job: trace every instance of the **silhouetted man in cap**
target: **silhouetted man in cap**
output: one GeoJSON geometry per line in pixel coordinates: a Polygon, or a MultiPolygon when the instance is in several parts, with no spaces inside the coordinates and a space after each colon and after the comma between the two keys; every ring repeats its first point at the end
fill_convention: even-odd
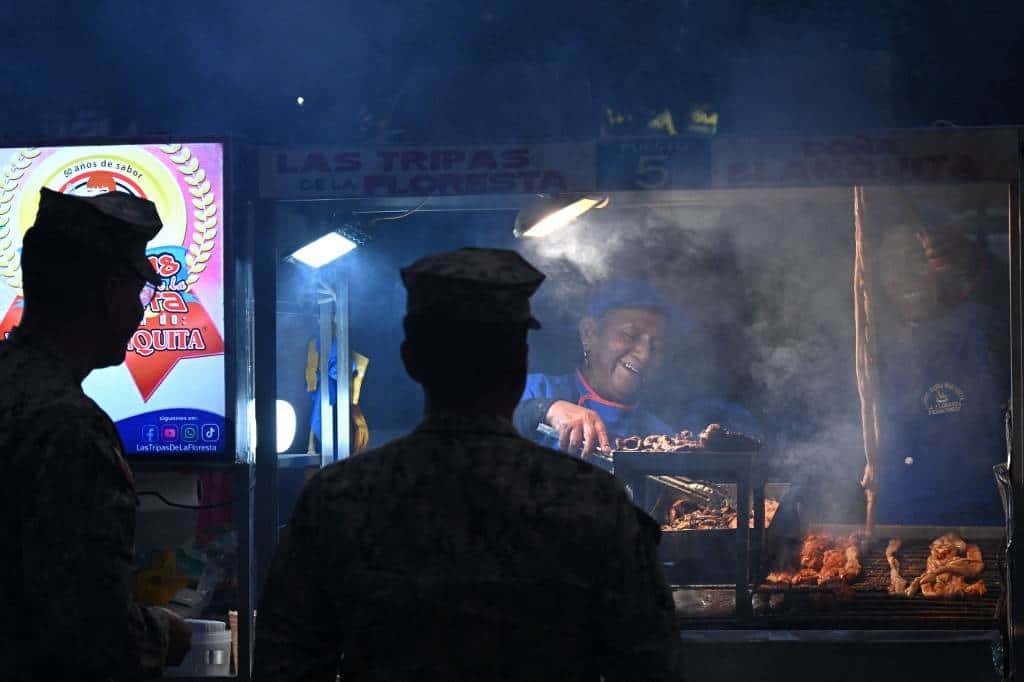
{"type": "Polygon", "coordinates": [[[466,248],[421,259],[401,272],[408,294],[402,357],[410,376],[424,387],[425,420],[409,435],[324,469],[305,488],[267,580],[257,622],[255,677],[260,682],[296,680],[372,680],[656,680],[675,679],[677,641],[673,605],[656,557],[658,527],[631,503],[620,482],[592,465],[527,441],[517,434],[510,420],[523,389],[527,367],[527,330],[540,327],[530,313],[529,299],[544,277],[513,251],[466,248]]]}
{"type": "Polygon", "coordinates": [[[127,343],[160,281],[145,255],[146,244],[162,227],[153,203],[117,192],[82,199],[42,189],[36,222],[24,235],[22,253],[24,312],[22,322],[0,348],[0,478],[5,488],[0,500],[0,544],[7,556],[0,564],[0,677],[16,680],[125,680],[158,675],[163,666],[180,663],[189,647],[190,630],[180,618],[166,609],[141,607],[132,603],[132,565],[136,504],[134,481],[125,460],[121,441],[112,421],[81,389],[81,382],[94,369],[123,363],[127,343]]]}

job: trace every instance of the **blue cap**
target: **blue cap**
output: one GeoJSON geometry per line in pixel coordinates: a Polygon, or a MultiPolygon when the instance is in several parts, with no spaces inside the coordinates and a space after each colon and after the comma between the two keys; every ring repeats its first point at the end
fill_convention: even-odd
{"type": "Polygon", "coordinates": [[[611,280],[601,284],[593,294],[585,310],[585,315],[598,319],[612,309],[637,308],[654,310],[663,314],[670,326],[680,331],[689,331],[692,327],[692,321],[677,307],[669,303],[645,280],[611,280]]]}

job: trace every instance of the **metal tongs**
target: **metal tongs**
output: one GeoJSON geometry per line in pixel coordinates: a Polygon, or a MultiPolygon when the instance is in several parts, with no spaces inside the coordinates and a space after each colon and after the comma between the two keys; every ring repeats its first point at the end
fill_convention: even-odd
{"type": "MultiPolygon", "coordinates": [[[[594,450],[586,457],[593,463],[607,471],[612,472],[613,460],[609,451],[594,450]]],[[[537,425],[537,431],[543,435],[557,440],[560,436],[557,430],[549,425],[542,422],[537,425]]],[[[579,455],[582,449],[573,454],[579,455]]]]}
{"type": "Polygon", "coordinates": [[[729,503],[730,497],[726,491],[715,485],[702,481],[695,480],[682,476],[651,476],[651,478],[673,489],[699,501],[704,505],[711,508],[719,508],[729,503]]]}
{"type": "MultiPolygon", "coordinates": [[[[704,505],[713,508],[718,508],[729,502],[730,497],[727,492],[715,485],[681,476],[658,475],[651,478],[673,489],[699,501],[704,505]]],[[[613,458],[608,452],[595,450],[586,457],[591,458],[594,463],[610,472],[613,471],[613,458]]],[[[539,423],[536,430],[543,435],[557,439],[560,435],[556,429],[544,423],[539,423]]]]}

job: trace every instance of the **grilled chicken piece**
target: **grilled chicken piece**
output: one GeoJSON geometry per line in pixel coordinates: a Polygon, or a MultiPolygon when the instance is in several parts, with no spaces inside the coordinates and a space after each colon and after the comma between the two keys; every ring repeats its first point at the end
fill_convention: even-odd
{"type": "Polygon", "coordinates": [[[930,556],[937,560],[942,561],[966,554],[968,545],[964,539],[954,533],[947,533],[934,540],[930,546],[930,556]]]}
{"type": "Polygon", "coordinates": [[[984,570],[984,563],[980,547],[968,543],[955,533],[947,533],[933,541],[930,546],[931,552],[926,563],[927,569],[924,574],[914,579],[905,592],[907,596],[912,596],[919,591],[927,598],[951,598],[983,595],[987,588],[982,584],[967,584],[966,579],[975,578],[984,570]]]}
{"type": "Polygon", "coordinates": [[[637,451],[641,450],[642,440],[639,436],[629,436],[621,438],[615,438],[615,446],[617,450],[628,451],[637,451]]]}
{"type": "Polygon", "coordinates": [[[811,534],[806,537],[801,550],[800,559],[800,566],[803,568],[817,570],[821,568],[824,553],[832,544],[830,538],[824,536],[811,534]]]}
{"type": "Polygon", "coordinates": [[[976,597],[982,597],[988,592],[984,580],[980,580],[968,585],[964,589],[965,596],[976,597]]]}
{"type": "Polygon", "coordinates": [[[942,574],[933,582],[921,583],[921,593],[926,598],[945,598],[950,599],[963,598],[969,596],[977,597],[984,596],[987,590],[983,579],[969,585],[963,577],[958,575],[942,574]]]}
{"type": "Polygon", "coordinates": [[[902,576],[900,572],[900,562],[897,554],[901,546],[901,540],[897,538],[890,539],[886,550],[885,555],[890,567],[890,581],[889,594],[905,593],[907,587],[907,582],[902,576]]]}
{"type": "Polygon", "coordinates": [[[699,435],[699,439],[702,443],[710,440],[723,431],[722,425],[717,423],[711,423],[704,428],[699,435]]]}
{"type": "Polygon", "coordinates": [[[818,585],[824,585],[834,582],[852,582],[860,577],[862,569],[859,559],[859,554],[856,544],[849,542],[843,550],[837,549],[826,550],[823,555],[822,566],[819,572],[818,585]]]}
{"type": "Polygon", "coordinates": [[[844,565],[841,574],[841,578],[848,582],[853,582],[860,578],[862,571],[862,567],[859,561],[859,551],[856,543],[850,543],[844,551],[844,565]]]}
{"type": "Polygon", "coordinates": [[[817,584],[819,579],[819,574],[817,569],[809,568],[802,568],[799,572],[794,575],[791,581],[791,585],[817,584]]]}
{"type": "Polygon", "coordinates": [[[841,575],[844,565],[844,556],[842,551],[834,549],[829,549],[824,552],[822,557],[821,568],[819,569],[818,584],[823,585],[831,581],[837,580],[841,580],[841,575]]]}

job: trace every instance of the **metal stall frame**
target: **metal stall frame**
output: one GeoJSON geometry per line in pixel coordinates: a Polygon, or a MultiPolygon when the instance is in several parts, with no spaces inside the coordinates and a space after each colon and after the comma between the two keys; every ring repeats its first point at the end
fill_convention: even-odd
{"type": "MultiPolygon", "coordinates": [[[[679,146],[678,153],[693,155],[693,159],[678,159],[674,151],[658,148],[653,156],[642,151],[638,161],[632,140],[600,140],[594,162],[603,165],[590,181],[571,182],[566,194],[614,193],[616,207],[681,205],[679,190],[711,198],[744,189],[780,193],[813,189],[845,192],[857,185],[892,185],[988,182],[1005,183],[1009,188],[1010,291],[1012,411],[1008,458],[1012,488],[1012,514],[1006,526],[1008,572],[1005,620],[1009,679],[1024,679],[1024,559],[1017,555],[1017,529],[1024,527],[1024,408],[1024,240],[1021,211],[1024,200],[1024,128],[1004,127],[996,128],[916,129],[867,131],[825,136],[725,137],[679,146]],[[953,163],[958,153],[974,166],[969,172],[953,163]],[[648,171],[655,166],[658,172],[655,187],[648,171]],[[873,165],[874,157],[892,163],[873,165]],[[606,155],[612,162],[605,174],[606,155]],[[1004,149],[1012,137],[1013,149],[1004,149]]],[[[261,151],[261,198],[266,202],[333,201],[354,215],[444,211],[516,211],[536,200],[538,194],[514,193],[433,194],[425,207],[420,194],[398,192],[379,196],[353,195],[343,181],[358,176],[358,171],[339,170],[301,175],[302,171],[288,170],[307,182],[305,188],[293,178],[276,177],[270,155],[284,148],[266,148],[261,151]],[[339,187],[334,193],[323,187],[339,187]]],[[[881,641],[913,635],[913,641],[934,642],[956,636],[953,632],[931,631],[893,633],[869,631],[858,635],[858,641],[881,641]]],[[[808,631],[800,633],[799,640],[846,641],[846,632],[808,631]]],[[[720,639],[746,640],[752,635],[725,630],[720,639]]],[[[326,145],[316,148],[322,158],[343,147],[326,145]]],[[[786,633],[764,634],[768,640],[786,640],[786,633]]],[[[718,635],[704,630],[697,638],[710,641],[718,635]]],[[[995,630],[981,638],[997,645],[995,630]]]]}
{"type": "Polygon", "coordinates": [[[1021,212],[1024,187],[1024,129],[1018,129],[1018,152],[1017,181],[1011,186],[1008,198],[1010,218],[1010,262],[1011,342],[1011,388],[1010,423],[1008,462],[1013,493],[1008,497],[1007,556],[1007,619],[1009,646],[1008,678],[1012,680],[1024,680],[1024,559],[1018,551],[1022,539],[1018,537],[1019,529],[1024,528],[1024,447],[1024,237],[1021,212]]]}
{"type": "Polygon", "coordinates": [[[277,274],[287,240],[282,238],[273,202],[265,201],[250,205],[258,246],[254,251],[254,317],[253,334],[255,349],[254,365],[256,440],[254,468],[255,496],[253,507],[256,513],[251,520],[253,536],[252,603],[257,603],[277,546],[280,533],[286,522],[280,515],[279,468],[324,467],[349,455],[349,411],[340,407],[348,405],[350,394],[348,377],[348,280],[343,274],[324,284],[327,297],[318,303],[320,353],[319,362],[319,377],[322,423],[321,454],[289,455],[276,453],[277,353],[277,274]],[[329,362],[332,339],[336,337],[339,379],[334,397],[338,410],[331,408],[329,362]],[[327,416],[334,414],[331,429],[327,416]]]}

